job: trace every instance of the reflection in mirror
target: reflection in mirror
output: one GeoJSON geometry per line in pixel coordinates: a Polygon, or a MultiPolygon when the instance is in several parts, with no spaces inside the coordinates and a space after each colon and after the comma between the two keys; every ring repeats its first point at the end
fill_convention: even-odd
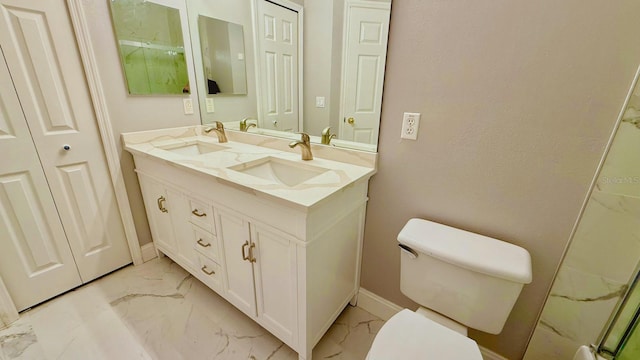
{"type": "Polygon", "coordinates": [[[194,59],[204,63],[195,65],[202,124],[222,121],[228,129],[239,129],[239,121],[244,118],[257,119],[258,127],[252,127],[248,131],[270,135],[297,138],[292,132],[303,131],[311,134],[313,142],[320,143],[323,130],[330,126],[329,133],[337,136],[330,140],[332,145],[376,151],[377,145],[391,1],[387,0],[354,1],[349,0],[189,0],[187,4],[192,44],[201,44],[197,23],[200,15],[242,25],[244,32],[246,79],[246,94],[229,97],[208,96],[208,86],[204,72],[206,61],[202,57],[200,46],[194,46],[194,59]]]}
{"type": "Polygon", "coordinates": [[[202,56],[203,70],[205,75],[207,95],[218,94],[224,95],[229,94],[243,95],[247,93],[247,79],[245,61],[244,38],[242,25],[232,23],[200,15],[198,19],[198,24],[202,56]]]}
{"type": "Polygon", "coordinates": [[[136,95],[165,94],[176,94],[189,93],[188,76],[182,30],[179,11],[176,9],[142,0],[111,0],[111,13],[122,64],[129,93],[136,95]]]}

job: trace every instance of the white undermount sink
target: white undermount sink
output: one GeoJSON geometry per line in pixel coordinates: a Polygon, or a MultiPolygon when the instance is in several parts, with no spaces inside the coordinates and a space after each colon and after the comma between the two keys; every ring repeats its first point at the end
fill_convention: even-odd
{"type": "Polygon", "coordinates": [[[318,167],[302,163],[271,157],[268,157],[244,163],[230,167],[229,169],[263,179],[275,181],[281,184],[291,187],[295,186],[304,182],[329,170],[327,169],[318,167]]]}
{"type": "Polygon", "coordinates": [[[217,151],[226,150],[226,147],[210,143],[203,142],[199,141],[192,141],[194,142],[183,143],[164,146],[160,147],[161,149],[172,152],[177,154],[189,156],[195,156],[209,153],[217,151]]]}

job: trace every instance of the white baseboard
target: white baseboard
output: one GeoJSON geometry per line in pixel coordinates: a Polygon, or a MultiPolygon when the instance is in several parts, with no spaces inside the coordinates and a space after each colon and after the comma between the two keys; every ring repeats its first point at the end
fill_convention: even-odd
{"type": "MultiPolygon", "coordinates": [[[[378,317],[386,321],[398,312],[404,308],[371,292],[363,288],[360,288],[358,296],[358,301],[357,306],[378,317]]],[[[510,360],[492,351],[481,346],[479,347],[484,360],[510,360]]]]}
{"type": "Polygon", "coordinates": [[[141,251],[143,263],[153,259],[157,257],[157,255],[155,247],[153,243],[154,242],[152,242],[141,246],[141,251]]]}
{"type": "Polygon", "coordinates": [[[378,317],[385,321],[389,320],[394,315],[403,309],[402,307],[379,296],[361,287],[359,290],[357,306],[378,317]]]}
{"type": "Polygon", "coordinates": [[[481,346],[479,346],[482,355],[484,360],[508,360],[507,358],[481,346]]]}

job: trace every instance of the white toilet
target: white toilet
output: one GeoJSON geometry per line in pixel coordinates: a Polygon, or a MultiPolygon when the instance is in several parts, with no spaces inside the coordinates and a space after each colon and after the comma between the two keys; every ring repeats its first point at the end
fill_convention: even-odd
{"type": "Polygon", "coordinates": [[[495,239],[421,219],[411,219],[399,233],[398,239],[401,250],[401,292],[423,306],[415,312],[406,309],[399,312],[386,322],[377,335],[367,356],[367,360],[416,359],[483,360],[475,341],[467,337],[467,327],[494,334],[500,333],[524,284],[532,282],[530,254],[523,248],[495,239]]]}

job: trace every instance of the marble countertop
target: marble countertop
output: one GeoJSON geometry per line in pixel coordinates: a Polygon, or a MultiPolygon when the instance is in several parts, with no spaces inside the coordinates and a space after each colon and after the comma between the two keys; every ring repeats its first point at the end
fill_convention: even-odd
{"type": "Polygon", "coordinates": [[[370,178],[375,172],[377,154],[317,145],[311,145],[314,159],[309,161],[301,160],[300,148],[288,148],[290,140],[273,138],[264,136],[231,131],[227,132],[228,142],[219,144],[215,133],[205,134],[201,125],[195,126],[128,133],[121,134],[125,149],[135,155],[154,158],[174,166],[199,174],[208,175],[217,181],[227,181],[260,195],[266,195],[296,205],[309,208],[350,185],[361,180],[370,178]],[[257,161],[268,157],[290,161],[302,167],[310,166],[327,170],[320,174],[294,186],[288,186],[275,180],[269,180],[236,171],[229,168],[245,163],[257,161]],[[196,142],[224,147],[224,150],[197,155],[182,155],[168,149],[196,143],[196,142]]]}

